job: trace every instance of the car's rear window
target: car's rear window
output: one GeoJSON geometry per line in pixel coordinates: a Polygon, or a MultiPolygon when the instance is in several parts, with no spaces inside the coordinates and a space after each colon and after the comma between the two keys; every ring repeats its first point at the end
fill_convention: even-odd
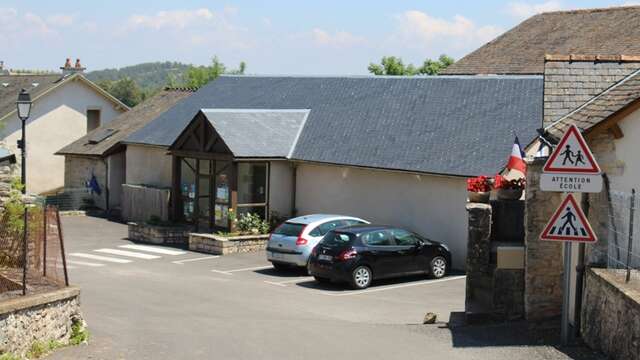
{"type": "Polygon", "coordinates": [[[303,230],[305,225],[301,224],[291,223],[285,222],[274,230],[273,233],[276,234],[280,235],[296,237],[300,235],[300,234],[303,230]]]}
{"type": "Polygon", "coordinates": [[[355,237],[353,234],[333,231],[329,231],[322,239],[322,244],[330,246],[343,246],[348,245],[352,243],[355,237]]]}

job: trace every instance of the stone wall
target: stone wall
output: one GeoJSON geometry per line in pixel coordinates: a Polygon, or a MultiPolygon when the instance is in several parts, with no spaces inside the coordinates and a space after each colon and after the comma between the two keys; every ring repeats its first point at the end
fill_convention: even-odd
{"type": "Polygon", "coordinates": [[[198,234],[192,233],[189,237],[189,250],[196,251],[218,255],[225,255],[235,253],[257,252],[266,249],[267,243],[269,238],[269,234],[259,235],[253,235],[226,237],[210,234],[198,234]]]}
{"type": "Polygon", "coordinates": [[[0,165],[0,209],[5,200],[6,201],[9,196],[11,186],[11,182],[14,176],[16,176],[15,170],[16,166],[14,165],[0,165]]]}
{"type": "Polygon", "coordinates": [[[188,243],[189,235],[191,228],[184,226],[158,226],[142,223],[128,222],[128,238],[133,241],[152,244],[163,245],[169,245],[186,246],[188,243]]]}
{"type": "Polygon", "coordinates": [[[67,344],[72,333],[71,328],[72,324],[79,322],[83,324],[83,320],[80,311],[79,300],[80,290],[75,287],[69,287],[62,289],[45,293],[26,296],[0,302],[0,353],[12,353],[16,355],[24,355],[35,341],[46,343],[52,339],[63,344],[67,344]]]}
{"type": "MultiPolygon", "coordinates": [[[[65,160],[64,185],[65,190],[72,189],[83,189],[88,188],[86,184],[94,174],[102,191],[101,195],[94,194],[85,196],[92,198],[96,206],[102,209],[106,209],[106,167],[104,162],[101,158],[88,157],[72,156],[66,155],[65,160]]],[[[78,203],[76,207],[80,207],[82,199],[73,199],[78,203]]]]}
{"type": "Polygon", "coordinates": [[[586,344],[595,349],[603,352],[612,359],[637,359],[640,355],[640,289],[637,284],[624,284],[621,275],[606,269],[589,269],[586,271],[582,319],[581,326],[582,336],[586,344]]]}
{"type": "Polygon", "coordinates": [[[540,240],[540,235],[544,227],[560,204],[562,194],[551,192],[544,192],[540,190],[540,176],[545,160],[537,159],[528,163],[527,176],[527,188],[525,202],[525,290],[524,300],[525,304],[525,317],[529,320],[537,320],[560,315],[562,304],[562,288],[563,269],[562,246],[561,242],[545,242],[540,240]]]}

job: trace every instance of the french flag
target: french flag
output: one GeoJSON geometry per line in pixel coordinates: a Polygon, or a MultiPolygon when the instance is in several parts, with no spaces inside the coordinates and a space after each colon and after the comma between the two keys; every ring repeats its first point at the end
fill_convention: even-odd
{"type": "Polygon", "coordinates": [[[524,152],[522,151],[518,137],[516,135],[515,140],[513,145],[511,154],[506,168],[510,170],[516,170],[522,172],[524,175],[526,172],[526,164],[524,160],[524,152]]]}

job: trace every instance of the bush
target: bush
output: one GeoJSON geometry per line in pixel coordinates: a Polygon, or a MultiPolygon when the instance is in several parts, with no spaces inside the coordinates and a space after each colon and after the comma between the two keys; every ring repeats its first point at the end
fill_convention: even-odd
{"type": "Polygon", "coordinates": [[[269,223],[267,221],[263,220],[261,216],[255,213],[249,213],[247,214],[242,214],[236,222],[236,226],[238,231],[243,234],[268,234],[271,228],[269,223]]]}

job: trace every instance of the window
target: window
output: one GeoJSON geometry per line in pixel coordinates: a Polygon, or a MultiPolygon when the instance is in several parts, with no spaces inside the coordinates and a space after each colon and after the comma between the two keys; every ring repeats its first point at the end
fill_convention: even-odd
{"type": "Polygon", "coordinates": [[[352,234],[330,231],[323,237],[322,244],[325,245],[332,246],[337,245],[342,246],[347,245],[351,243],[354,237],[352,234]]]}
{"type": "Polygon", "coordinates": [[[285,222],[274,230],[274,234],[282,235],[292,237],[296,237],[300,235],[300,234],[303,230],[305,226],[305,225],[301,224],[291,223],[285,222]]]}
{"type": "Polygon", "coordinates": [[[254,213],[260,215],[263,219],[267,219],[268,181],[268,163],[260,162],[262,163],[238,163],[238,205],[238,217],[243,214],[254,213]]]}
{"type": "Polygon", "coordinates": [[[101,114],[99,109],[88,109],[86,113],[87,121],[87,132],[89,132],[97,128],[101,125],[101,121],[100,116],[101,114]]]}
{"type": "MultiPolygon", "coordinates": [[[[313,230],[318,230],[319,236],[323,236],[332,230],[340,227],[344,227],[346,223],[342,220],[333,220],[335,221],[331,221],[321,224],[315,229],[313,230]]],[[[313,235],[311,236],[315,236],[317,235],[313,235]]]]}
{"type": "Polygon", "coordinates": [[[362,235],[362,241],[366,244],[370,246],[390,246],[394,245],[394,244],[390,235],[388,231],[375,231],[362,235]]]}
{"type": "Polygon", "coordinates": [[[347,220],[343,220],[345,224],[344,226],[362,225],[367,223],[358,220],[348,219],[347,220]]]}
{"type": "Polygon", "coordinates": [[[414,246],[421,242],[419,238],[413,234],[407,231],[400,229],[395,229],[391,231],[397,245],[406,246],[414,246]]]}

